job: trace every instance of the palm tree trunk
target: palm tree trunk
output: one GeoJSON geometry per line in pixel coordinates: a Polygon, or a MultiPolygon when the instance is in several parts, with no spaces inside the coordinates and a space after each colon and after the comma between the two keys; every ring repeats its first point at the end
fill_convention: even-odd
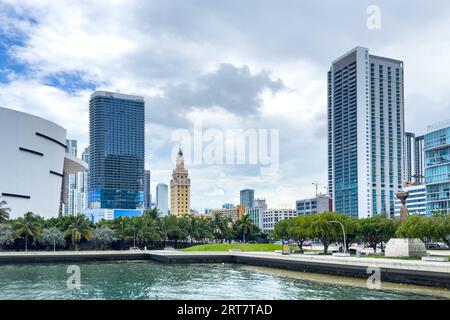
{"type": "Polygon", "coordinates": [[[26,234],[25,237],[25,252],[27,252],[27,246],[28,234],[26,234]]]}

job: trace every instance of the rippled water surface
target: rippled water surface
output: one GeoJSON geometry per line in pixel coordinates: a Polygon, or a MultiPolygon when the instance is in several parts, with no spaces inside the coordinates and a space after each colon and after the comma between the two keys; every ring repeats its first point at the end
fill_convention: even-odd
{"type": "Polygon", "coordinates": [[[430,299],[434,297],[403,293],[371,290],[364,288],[297,279],[256,268],[247,268],[243,266],[231,264],[162,264],[147,261],[117,262],[79,263],[81,274],[81,289],[68,289],[67,280],[70,275],[66,273],[68,264],[6,265],[0,266],[0,299],[430,299]]]}

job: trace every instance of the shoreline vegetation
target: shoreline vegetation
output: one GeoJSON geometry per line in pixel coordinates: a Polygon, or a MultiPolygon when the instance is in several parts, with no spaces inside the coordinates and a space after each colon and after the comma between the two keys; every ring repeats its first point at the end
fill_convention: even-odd
{"type": "Polygon", "coordinates": [[[159,216],[158,209],[154,207],[143,212],[142,216],[119,218],[112,220],[102,220],[95,224],[84,216],[63,216],[46,219],[29,211],[17,219],[9,219],[10,211],[5,201],[0,201],[0,251],[26,251],[96,250],[161,249],[171,248],[189,251],[226,251],[234,249],[245,251],[269,251],[282,250],[281,245],[274,244],[275,241],[290,244],[291,252],[300,253],[311,251],[305,248],[308,243],[315,242],[321,243],[322,253],[329,254],[329,247],[338,244],[340,252],[345,247],[348,252],[352,245],[358,244],[382,254],[386,243],[392,238],[420,238],[424,243],[439,242],[450,246],[450,215],[437,212],[430,217],[410,216],[404,221],[389,218],[383,214],[363,219],[354,219],[345,214],[330,212],[324,212],[319,214],[303,215],[293,218],[279,221],[272,232],[266,233],[253,223],[249,215],[244,215],[235,222],[229,216],[215,215],[211,218],[188,215],[179,217],[171,215],[163,217],[159,216]],[[341,226],[337,222],[342,223],[346,235],[344,244],[341,226]]]}

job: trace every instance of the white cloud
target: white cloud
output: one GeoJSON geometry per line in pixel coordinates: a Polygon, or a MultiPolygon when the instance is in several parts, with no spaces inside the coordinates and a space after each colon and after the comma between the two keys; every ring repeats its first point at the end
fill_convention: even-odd
{"type": "Polygon", "coordinates": [[[449,41],[449,3],[437,0],[434,6],[422,1],[413,7],[406,1],[379,1],[382,12],[382,30],[369,32],[366,27],[366,9],[371,1],[326,1],[321,3],[292,1],[246,1],[238,3],[227,1],[109,1],[20,1],[4,0],[0,6],[0,32],[19,41],[8,50],[11,57],[26,65],[26,72],[8,70],[11,82],[0,84],[0,105],[36,114],[61,124],[69,130],[69,137],[78,139],[82,148],[88,144],[88,102],[91,89],[65,91],[49,84],[48,77],[76,74],[75,80],[101,89],[144,95],[147,101],[146,164],[152,171],[153,187],[159,182],[169,183],[173,163],[169,159],[171,150],[176,143],[169,138],[176,127],[190,129],[194,120],[203,120],[205,127],[226,128],[280,128],[280,168],[275,178],[265,178],[245,172],[245,168],[211,167],[190,167],[193,207],[198,209],[218,207],[224,202],[239,202],[239,189],[246,187],[254,187],[258,196],[266,198],[270,207],[294,206],[296,199],[314,195],[313,181],[326,182],[326,73],[332,60],[357,45],[368,46],[373,54],[405,60],[406,128],[423,131],[428,123],[438,120],[450,110],[449,41]],[[273,90],[278,79],[282,80],[283,90],[273,90]],[[228,64],[229,68],[221,73],[220,65],[228,64]]]}

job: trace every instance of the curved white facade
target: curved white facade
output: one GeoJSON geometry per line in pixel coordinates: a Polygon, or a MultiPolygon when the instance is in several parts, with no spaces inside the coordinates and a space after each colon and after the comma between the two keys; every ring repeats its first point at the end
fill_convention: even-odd
{"type": "Polygon", "coordinates": [[[57,124],[29,114],[0,107],[0,199],[7,201],[7,207],[11,208],[10,218],[16,218],[29,211],[47,218],[58,215],[60,203],[66,149],[65,151],[66,130],[57,124]]]}

